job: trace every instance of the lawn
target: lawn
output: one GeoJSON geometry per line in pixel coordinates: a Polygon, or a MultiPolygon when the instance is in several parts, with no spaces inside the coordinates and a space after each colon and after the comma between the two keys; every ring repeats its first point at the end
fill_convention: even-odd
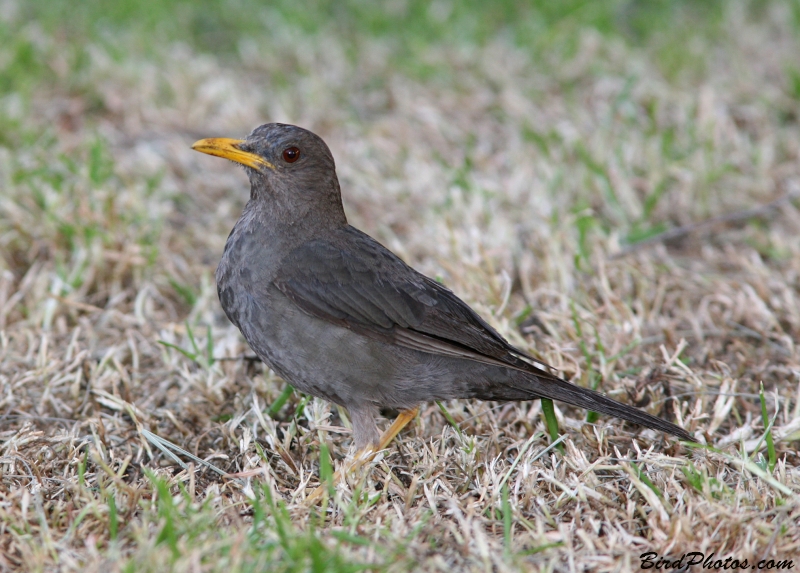
{"type": "Polygon", "coordinates": [[[695,551],[713,559],[800,567],[800,1],[566,0],[562,2],[337,1],[5,0],[0,3],[0,361],[0,571],[284,571],[627,571],[695,551]],[[275,121],[299,124],[323,136],[334,153],[348,219],[421,271],[449,286],[510,341],[559,369],[566,378],[681,424],[701,442],[691,446],[646,429],[555,403],[562,441],[553,447],[539,401],[505,404],[463,400],[423,405],[419,417],[379,457],[337,482],[331,475],[354,455],[346,411],[291,390],[257,359],[219,306],[213,275],[226,238],[249,195],[247,179],[238,166],[191,151],[192,142],[203,137],[242,137],[258,124],[275,121]],[[170,456],[156,445],[166,441],[186,451],[170,456]],[[327,493],[315,504],[307,499],[320,483],[327,493]]]}

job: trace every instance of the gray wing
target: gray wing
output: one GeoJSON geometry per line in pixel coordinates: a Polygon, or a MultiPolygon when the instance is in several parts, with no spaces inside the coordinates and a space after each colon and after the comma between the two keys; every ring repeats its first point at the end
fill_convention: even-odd
{"type": "Polygon", "coordinates": [[[348,227],[327,238],[309,241],[289,254],[284,260],[274,282],[277,288],[307,313],[365,335],[402,346],[430,353],[463,357],[487,363],[531,371],[546,378],[553,375],[534,366],[530,362],[548,366],[512,346],[465,303],[444,286],[414,270],[372,238],[352,227],[348,227]]]}

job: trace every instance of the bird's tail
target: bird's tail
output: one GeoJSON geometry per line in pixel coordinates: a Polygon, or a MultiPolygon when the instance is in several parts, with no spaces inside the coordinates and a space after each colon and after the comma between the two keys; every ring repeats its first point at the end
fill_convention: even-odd
{"type": "Polygon", "coordinates": [[[629,421],[650,428],[665,432],[687,441],[696,441],[689,432],[672,423],[647,413],[635,407],[621,403],[595,391],[575,385],[549,373],[542,371],[540,375],[512,369],[510,379],[503,384],[497,385],[493,384],[475,397],[492,400],[512,400],[546,398],[629,421]]]}

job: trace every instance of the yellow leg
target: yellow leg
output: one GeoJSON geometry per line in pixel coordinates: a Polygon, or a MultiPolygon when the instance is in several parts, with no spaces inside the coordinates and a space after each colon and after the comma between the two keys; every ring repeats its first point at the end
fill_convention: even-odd
{"type": "Polygon", "coordinates": [[[377,449],[378,452],[388,447],[391,442],[400,432],[404,427],[416,417],[419,411],[419,407],[415,407],[410,409],[401,411],[400,413],[393,423],[381,437],[377,449]]]}
{"type": "MultiPolygon", "coordinates": [[[[410,422],[416,417],[419,411],[418,407],[401,411],[399,415],[388,429],[384,432],[379,441],[377,448],[367,447],[357,452],[351,465],[336,471],[333,477],[333,484],[337,483],[343,476],[346,471],[354,470],[373,459],[378,452],[386,448],[392,441],[402,430],[410,422]]],[[[317,502],[322,496],[326,489],[323,485],[318,487],[306,498],[305,503],[309,506],[317,502]]]]}

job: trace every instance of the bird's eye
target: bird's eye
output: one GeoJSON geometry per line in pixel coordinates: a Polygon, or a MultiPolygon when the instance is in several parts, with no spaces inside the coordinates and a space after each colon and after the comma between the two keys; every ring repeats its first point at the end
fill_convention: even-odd
{"type": "Polygon", "coordinates": [[[299,159],[300,155],[300,150],[296,147],[289,147],[283,151],[282,156],[284,160],[288,163],[293,163],[299,159]]]}

